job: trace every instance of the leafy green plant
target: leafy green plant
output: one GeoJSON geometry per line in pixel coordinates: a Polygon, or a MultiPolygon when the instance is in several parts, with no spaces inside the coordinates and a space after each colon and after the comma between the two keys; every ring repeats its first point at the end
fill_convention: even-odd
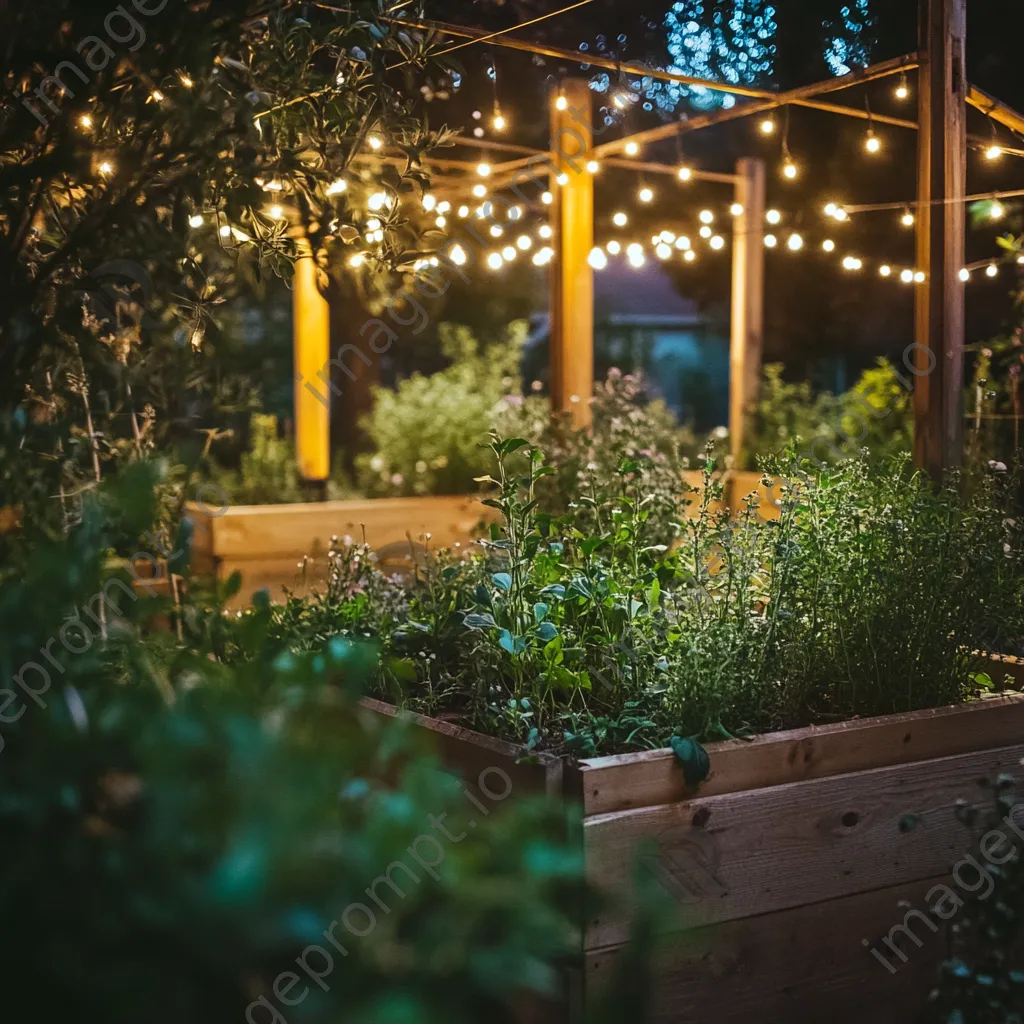
{"type": "Polygon", "coordinates": [[[487,472],[488,458],[479,441],[492,426],[506,398],[519,398],[518,365],[527,325],[522,321],[510,324],[502,341],[482,348],[466,326],[442,324],[439,329],[443,354],[452,363],[446,368],[429,376],[417,373],[398,383],[396,389],[380,388],[375,392],[373,410],[363,423],[374,451],[357,459],[358,482],[368,495],[381,496],[465,493],[472,489],[472,479],[487,472]]]}
{"type": "Polygon", "coordinates": [[[215,475],[217,485],[222,488],[230,503],[240,505],[295,502],[302,500],[298,477],[293,440],[279,438],[277,417],[271,415],[255,414],[250,417],[248,450],[241,455],[239,471],[224,470],[215,475]]]}

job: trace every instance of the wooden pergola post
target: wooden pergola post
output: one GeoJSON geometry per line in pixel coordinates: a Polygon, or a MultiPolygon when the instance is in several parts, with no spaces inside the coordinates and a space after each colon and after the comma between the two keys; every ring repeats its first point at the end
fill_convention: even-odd
{"type": "Polygon", "coordinates": [[[966,132],[966,98],[968,89],[965,64],[966,0],[920,0],[920,49],[924,57],[919,73],[919,176],[917,216],[917,266],[926,276],[915,292],[915,463],[936,479],[961,462],[963,442],[964,283],[959,279],[965,258],[966,132]]]}
{"type": "Polygon", "coordinates": [[[743,210],[734,219],[733,266],[731,313],[729,426],[731,450],[734,468],[741,468],[748,415],[758,398],[761,377],[764,313],[764,226],[766,195],[766,169],[762,159],[745,158],[738,161],[735,201],[743,210]]]}
{"type": "Polygon", "coordinates": [[[326,497],[326,484],[330,474],[330,347],[329,306],[318,286],[318,269],[308,240],[303,236],[296,239],[299,253],[294,266],[293,305],[294,403],[297,472],[302,482],[322,496],[326,497]]]}
{"type": "Polygon", "coordinates": [[[550,98],[551,148],[554,155],[554,169],[550,177],[552,242],[555,254],[550,265],[550,387],[552,407],[556,411],[569,411],[575,427],[588,427],[591,421],[590,401],[593,391],[593,271],[588,259],[593,245],[593,180],[585,165],[592,144],[591,91],[586,79],[566,79],[550,98]],[[563,185],[557,184],[556,175],[562,175],[563,185]]]}

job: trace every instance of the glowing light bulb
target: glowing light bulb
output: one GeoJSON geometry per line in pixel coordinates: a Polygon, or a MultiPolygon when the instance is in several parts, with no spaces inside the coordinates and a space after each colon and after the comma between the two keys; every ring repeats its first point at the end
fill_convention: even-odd
{"type": "Polygon", "coordinates": [[[539,236],[544,239],[550,239],[553,234],[553,228],[549,225],[545,224],[540,226],[538,230],[539,236]]]}
{"type": "Polygon", "coordinates": [[[150,95],[149,100],[156,103],[161,103],[164,99],[164,94],[159,90],[157,89],[152,91],[150,95]]]}
{"type": "Polygon", "coordinates": [[[804,244],[802,237],[798,234],[795,233],[790,235],[787,244],[788,248],[792,251],[798,251],[802,249],[804,244]]]}
{"type": "Polygon", "coordinates": [[[985,157],[991,161],[998,160],[1003,154],[1003,149],[998,145],[994,144],[986,150],[985,157]]]}
{"type": "Polygon", "coordinates": [[[492,169],[490,164],[486,162],[480,162],[476,168],[476,173],[481,177],[486,177],[490,176],[492,169]]]}
{"type": "Polygon", "coordinates": [[[347,182],[343,179],[339,178],[332,182],[327,188],[326,193],[329,197],[343,193],[347,190],[347,182]]]}
{"type": "Polygon", "coordinates": [[[497,270],[501,268],[504,262],[501,253],[497,252],[491,252],[487,258],[487,266],[492,270],[497,270]]]}
{"type": "Polygon", "coordinates": [[[849,216],[845,209],[837,206],[833,215],[835,220],[842,222],[847,221],[849,216]]]}
{"type": "Polygon", "coordinates": [[[189,225],[193,228],[198,228],[203,226],[204,222],[202,215],[197,214],[191,216],[189,219],[189,225]]]}
{"type": "Polygon", "coordinates": [[[644,203],[648,203],[652,201],[654,197],[654,194],[652,189],[648,187],[642,187],[638,193],[638,199],[644,203]]]}
{"type": "Polygon", "coordinates": [[[495,238],[500,238],[503,234],[503,229],[498,225],[492,224],[489,230],[490,235],[495,238]]]}
{"type": "Polygon", "coordinates": [[[657,245],[655,249],[655,253],[658,258],[664,260],[670,258],[672,254],[672,247],[663,242],[657,245]]]}
{"type": "Polygon", "coordinates": [[[831,217],[835,217],[838,208],[836,204],[831,202],[824,207],[824,211],[825,215],[831,217]]]}
{"type": "Polygon", "coordinates": [[[566,110],[568,106],[568,101],[564,95],[559,95],[555,102],[555,106],[557,110],[562,111],[566,110]]]}
{"type": "Polygon", "coordinates": [[[224,225],[220,227],[219,232],[220,237],[226,238],[231,236],[231,227],[228,225],[224,225]]]}
{"type": "Polygon", "coordinates": [[[501,254],[505,261],[510,262],[515,259],[517,255],[517,251],[515,247],[509,244],[502,249],[501,254]]]}
{"type": "Polygon", "coordinates": [[[597,174],[600,169],[600,163],[596,160],[589,160],[586,164],[586,169],[588,173],[593,174],[597,174]]]}
{"type": "Polygon", "coordinates": [[[704,225],[700,228],[699,233],[701,238],[707,239],[711,237],[713,233],[711,227],[707,225],[704,225]]]}
{"type": "Polygon", "coordinates": [[[621,247],[619,242],[611,239],[606,246],[607,252],[612,255],[618,255],[621,251],[621,247]]]}
{"type": "Polygon", "coordinates": [[[521,207],[517,206],[514,206],[509,209],[507,214],[508,220],[513,222],[517,221],[522,217],[523,211],[521,207]]]}
{"type": "Polygon", "coordinates": [[[532,244],[532,240],[530,236],[523,234],[518,237],[516,241],[517,247],[522,251],[528,250],[532,244]]]}
{"type": "Polygon", "coordinates": [[[998,201],[994,201],[990,209],[990,217],[994,220],[1000,220],[1005,214],[1005,208],[998,201]]]}
{"type": "Polygon", "coordinates": [[[771,209],[767,211],[765,216],[768,223],[773,225],[777,225],[781,222],[782,216],[779,210],[771,209]]]}
{"type": "Polygon", "coordinates": [[[556,176],[556,182],[559,186],[563,187],[567,185],[569,181],[569,178],[567,174],[563,172],[556,176]]]}
{"type": "Polygon", "coordinates": [[[499,113],[493,117],[492,125],[495,131],[504,131],[507,125],[506,117],[499,113]]]}
{"type": "Polygon", "coordinates": [[[741,216],[744,212],[744,207],[739,203],[733,203],[730,207],[730,212],[732,216],[737,217],[741,216]]]}
{"type": "Polygon", "coordinates": [[[691,240],[686,236],[679,236],[674,243],[677,249],[685,251],[691,249],[691,240]]]}
{"type": "Polygon", "coordinates": [[[113,174],[114,168],[110,161],[103,161],[99,166],[99,172],[105,176],[109,176],[113,174]]]}
{"type": "Polygon", "coordinates": [[[367,201],[367,208],[372,211],[377,212],[381,210],[389,204],[389,198],[387,194],[383,192],[377,192],[370,195],[367,201]]]}
{"type": "Polygon", "coordinates": [[[879,271],[880,276],[884,278],[888,278],[892,274],[892,269],[889,265],[885,265],[880,266],[879,271]]]}
{"type": "Polygon", "coordinates": [[[760,130],[763,135],[770,135],[774,133],[776,128],[775,121],[771,118],[765,118],[760,123],[760,130]]]}
{"type": "Polygon", "coordinates": [[[798,175],[798,168],[792,161],[788,161],[784,164],[782,173],[787,179],[794,180],[798,175]]]}
{"type": "Polygon", "coordinates": [[[458,243],[451,248],[448,255],[451,261],[457,265],[464,265],[467,261],[467,255],[464,249],[458,243]]]}
{"type": "Polygon", "coordinates": [[[625,144],[624,150],[627,156],[633,157],[639,153],[639,145],[635,142],[631,141],[625,144]]]}
{"type": "Polygon", "coordinates": [[[711,238],[709,243],[711,248],[716,251],[723,249],[725,245],[725,241],[723,237],[719,235],[716,235],[711,238]]]}
{"type": "Polygon", "coordinates": [[[919,283],[923,283],[926,279],[926,274],[922,271],[918,271],[913,274],[913,278],[914,282],[919,283]]]}
{"type": "Polygon", "coordinates": [[[438,215],[435,219],[435,223],[436,227],[441,228],[445,227],[447,223],[447,218],[443,215],[438,215]]]}
{"type": "Polygon", "coordinates": [[[188,75],[184,73],[180,73],[179,76],[180,81],[183,87],[188,88],[192,88],[194,83],[192,79],[188,75]]]}
{"type": "Polygon", "coordinates": [[[714,215],[712,211],[705,209],[700,212],[699,219],[703,224],[711,224],[714,220],[714,215]]]}
{"type": "Polygon", "coordinates": [[[684,252],[684,258],[686,262],[693,262],[696,258],[696,253],[691,249],[684,252]]]}
{"type": "Polygon", "coordinates": [[[851,256],[846,256],[843,261],[843,268],[849,271],[856,271],[861,269],[863,264],[859,258],[851,256]]]}
{"type": "Polygon", "coordinates": [[[764,245],[768,248],[776,248],[778,241],[775,235],[771,234],[767,234],[764,238],[764,245]]]}
{"type": "Polygon", "coordinates": [[[962,268],[959,273],[959,278],[961,282],[967,282],[970,280],[971,276],[970,270],[966,268],[962,268]]]}
{"type": "Polygon", "coordinates": [[[986,275],[991,278],[995,278],[998,274],[998,267],[994,264],[990,264],[986,269],[986,275]]]}
{"type": "Polygon", "coordinates": [[[677,174],[680,180],[685,182],[691,180],[693,172],[691,168],[684,166],[679,168],[677,174]]]}
{"type": "Polygon", "coordinates": [[[357,268],[365,262],[365,254],[361,253],[355,253],[349,258],[348,263],[350,267],[357,268]]]}
{"type": "Polygon", "coordinates": [[[628,222],[628,218],[626,214],[620,211],[615,213],[612,219],[614,224],[618,227],[624,227],[628,222]]]}
{"type": "Polygon", "coordinates": [[[269,208],[269,215],[272,219],[279,220],[283,219],[284,215],[284,209],[279,205],[275,205],[269,208]]]}
{"type": "Polygon", "coordinates": [[[612,103],[619,109],[624,109],[628,104],[628,97],[623,92],[617,92],[613,97],[612,103]]]}
{"type": "Polygon", "coordinates": [[[89,129],[93,127],[94,122],[92,116],[85,114],[79,118],[79,125],[84,129],[89,129]]]}
{"type": "Polygon", "coordinates": [[[549,191],[542,192],[541,201],[546,205],[550,205],[553,201],[553,194],[549,191]]]}
{"type": "Polygon", "coordinates": [[[451,209],[451,203],[447,201],[443,201],[437,204],[437,209],[438,213],[443,214],[448,213],[451,209]]]}
{"type": "Polygon", "coordinates": [[[905,227],[912,227],[915,222],[915,215],[909,210],[904,212],[901,218],[901,224],[905,227]]]}
{"type": "Polygon", "coordinates": [[[606,268],[607,264],[607,257],[604,251],[598,247],[594,247],[590,252],[588,256],[588,262],[591,267],[596,270],[602,270],[606,268]]]}
{"type": "Polygon", "coordinates": [[[459,206],[457,213],[458,216],[463,219],[469,216],[470,212],[470,207],[464,204],[459,206]]]}
{"type": "Polygon", "coordinates": [[[869,130],[865,139],[865,148],[868,153],[877,154],[881,149],[881,141],[873,130],[869,130]]]}
{"type": "Polygon", "coordinates": [[[909,269],[903,269],[900,274],[900,279],[902,283],[907,284],[913,283],[914,277],[914,272],[909,269]]]}
{"type": "Polygon", "coordinates": [[[634,243],[627,248],[627,259],[631,266],[638,268],[644,265],[645,259],[642,247],[638,244],[634,243]]]}
{"type": "Polygon", "coordinates": [[[896,98],[900,100],[906,100],[909,96],[909,89],[905,75],[903,75],[895,91],[896,98]]]}
{"type": "Polygon", "coordinates": [[[822,249],[826,252],[830,253],[834,251],[836,247],[834,242],[830,239],[825,239],[822,244],[822,249]]]}
{"type": "Polygon", "coordinates": [[[383,142],[381,138],[375,135],[370,135],[367,140],[368,143],[372,150],[379,151],[383,146],[383,142]]]}
{"type": "Polygon", "coordinates": [[[422,202],[423,209],[429,212],[433,210],[437,203],[436,197],[429,193],[423,195],[422,202]]]}
{"type": "Polygon", "coordinates": [[[482,184],[475,184],[472,190],[473,196],[477,198],[483,198],[486,196],[487,192],[486,186],[482,184]]]}

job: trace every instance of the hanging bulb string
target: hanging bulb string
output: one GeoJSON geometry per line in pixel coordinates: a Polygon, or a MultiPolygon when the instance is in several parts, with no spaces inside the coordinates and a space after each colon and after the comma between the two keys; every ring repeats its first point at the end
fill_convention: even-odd
{"type": "MultiPolygon", "coordinates": [[[[948,198],[931,200],[925,206],[939,206],[990,200],[1016,198],[1024,196],[1024,189],[1004,191],[996,191],[966,196],[962,199],[948,198]]],[[[849,214],[898,210],[902,210],[908,207],[912,209],[921,205],[917,200],[892,202],[868,204],[838,204],[849,214]]]]}

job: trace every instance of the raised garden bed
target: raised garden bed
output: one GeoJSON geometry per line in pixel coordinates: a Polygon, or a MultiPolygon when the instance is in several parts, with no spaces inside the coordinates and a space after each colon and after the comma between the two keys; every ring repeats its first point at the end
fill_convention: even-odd
{"type": "MultiPolygon", "coordinates": [[[[945,936],[917,923],[920,948],[901,930],[908,907],[927,908],[924,897],[933,885],[950,881],[951,866],[969,852],[977,838],[952,812],[957,799],[985,803],[977,779],[1017,770],[1024,753],[1024,697],[1008,694],[957,706],[807,728],[707,746],[712,773],[696,791],[686,785],[678,759],[668,750],[603,757],[569,765],[548,754],[520,765],[521,748],[439,720],[411,716],[436,737],[440,756],[449,769],[473,780],[488,767],[499,767],[512,779],[513,793],[555,793],[583,807],[582,843],[590,881],[619,899],[585,924],[579,962],[568,986],[567,1003],[593,1003],[628,935],[630,885],[636,853],[676,907],[678,920],[656,962],[655,1020],[664,1024],[795,1021],[911,1022],[924,1005],[937,962],[945,953],[945,936]],[[897,969],[892,973],[870,952],[879,949],[897,969]],[[906,962],[882,942],[891,933],[906,962]]],[[[1024,662],[994,658],[989,673],[1000,681],[1008,674],[1024,685],[1024,662]]],[[[369,699],[364,706],[378,714],[395,714],[394,708],[369,699]]]]}

